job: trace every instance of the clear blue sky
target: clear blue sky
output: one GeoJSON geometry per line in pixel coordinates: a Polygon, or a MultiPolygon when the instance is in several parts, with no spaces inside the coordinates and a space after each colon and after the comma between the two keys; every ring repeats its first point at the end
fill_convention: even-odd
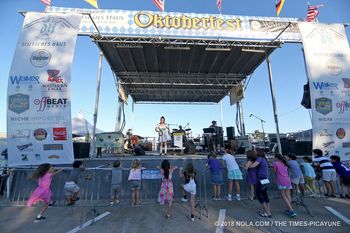
{"type": "MultiPolygon", "coordinates": [[[[300,105],[303,92],[303,86],[306,82],[306,77],[300,44],[286,44],[281,48],[274,52],[271,57],[273,77],[277,100],[277,108],[279,116],[280,132],[290,132],[312,128],[308,111],[300,105]]],[[[44,5],[38,0],[1,0],[0,29],[0,132],[6,132],[6,105],[8,76],[19,33],[23,22],[23,17],[16,12],[20,10],[31,11],[44,11],[44,5]]],[[[151,105],[135,105],[135,112],[134,131],[138,134],[145,136],[155,136],[154,127],[161,115],[165,116],[168,123],[183,124],[189,123],[195,134],[202,133],[202,128],[209,126],[212,120],[217,120],[220,124],[220,105],[151,105]]],[[[79,37],[76,46],[72,75],[72,118],[82,109],[86,118],[92,122],[92,115],[85,112],[94,112],[95,89],[98,65],[98,50],[88,37],[79,37]]],[[[275,132],[268,78],[266,63],[263,63],[254,73],[247,89],[243,103],[246,132],[252,132],[256,129],[260,130],[261,126],[259,120],[248,117],[252,113],[266,121],[265,132],[275,132]]],[[[105,131],[114,131],[117,108],[117,96],[112,74],[108,65],[104,60],[102,78],[99,115],[97,127],[105,131]]],[[[274,0],[223,0],[222,14],[257,16],[275,16],[274,0]]],[[[319,21],[325,23],[337,23],[350,22],[350,0],[308,0],[312,4],[318,4],[322,3],[326,6],[320,9],[319,21]]],[[[216,6],[216,0],[166,0],[166,11],[204,13],[218,13],[216,6]]],[[[158,11],[152,0],[98,0],[101,9],[149,10],[158,11]]],[[[286,0],[280,16],[285,17],[305,18],[307,1],[301,0],[286,0]]],[[[229,101],[227,97],[223,101],[223,126],[234,126],[236,108],[229,105],[229,101]]],[[[52,0],[52,6],[84,8],[93,8],[82,0],[52,0]]],[[[126,108],[126,129],[131,127],[131,103],[126,108]]],[[[349,39],[349,27],[346,31],[349,39]]]]}

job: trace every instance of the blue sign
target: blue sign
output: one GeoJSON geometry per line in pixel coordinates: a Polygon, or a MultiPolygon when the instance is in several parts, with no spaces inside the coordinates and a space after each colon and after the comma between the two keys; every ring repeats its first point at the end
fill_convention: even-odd
{"type": "Polygon", "coordinates": [[[9,96],[8,109],[18,114],[20,114],[28,110],[29,108],[29,95],[21,94],[15,94],[9,96]]]}
{"type": "Polygon", "coordinates": [[[162,177],[161,173],[160,175],[160,170],[158,169],[145,169],[143,170],[142,171],[142,179],[161,179],[162,177]]]}

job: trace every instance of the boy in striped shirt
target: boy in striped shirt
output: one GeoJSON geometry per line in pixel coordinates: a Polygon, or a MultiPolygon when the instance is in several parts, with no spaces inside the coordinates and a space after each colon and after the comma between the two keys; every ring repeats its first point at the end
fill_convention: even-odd
{"type": "Polygon", "coordinates": [[[326,196],[329,197],[336,197],[335,194],[335,181],[337,180],[336,173],[336,172],[333,166],[328,157],[324,156],[322,150],[318,149],[314,149],[313,152],[314,156],[314,163],[321,168],[322,172],[322,178],[325,184],[327,192],[326,196]]]}

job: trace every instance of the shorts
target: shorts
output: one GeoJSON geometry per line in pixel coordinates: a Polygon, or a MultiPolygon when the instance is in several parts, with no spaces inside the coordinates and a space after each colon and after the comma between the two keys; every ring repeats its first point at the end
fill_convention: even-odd
{"type": "Polygon", "coordinates": [[[116,191],[119,196],[122,188],[121,184],[112,184],[111,187],[111,196],[114,197],[116,193],[116,191]]]}
{"type": "Polygon", "coordinates": [[[223,178],[222,171],[214,171],[216,172],[211,172],[210,174],[211,180],[211,184],[218,185],[222,185],[223,183],[223,178]]]}
{"type": "Polygon", "coordinates": [[[298,176],[300,177],[292,178],[291,179],[291,183],[294,184],[298,185],[299,184],[304,184],[305,183],[304,178],[303,176],[298,176]]]}
{"type": "Polygon", "coordinates": [[[341,184],[345,185],[346,186],[350,186],[350,176],[341,176],[340,179],[341,184]]]}
{"type": "Polygon", "coordinates": [[[328,182],[331,181],[336,181],[337,179],[336,172],[333,170],[323,170],[322,173],[322,178],[323,180],[328,182]]]}
{"type": "Polygon", "coordinates": [[[278,186],[278,190],[288,190],[292,189],[292,186],[291,185],[289,186],[276,185],[278,186]]]}
{"type": "Polygon", "coordinates": [[[183,188],[184,190],[192,195],[195,195],[196,193],[196,184],[192,178],[189,182],[189,183],[183,185],[183,188]]]}
{"type": "Polygon", "coordinates": [[[141,180],[130,180],[130,186],[131,190],[136,190],[141,189],[141,180]]]}
{"type": "Polygon", "coordinates": [[[80,189],[80,188],[75,182],[71,181],[67,181],[64,186],[65,196],[71,196],[78,192],[80,189]]]}
{"type": "Polygon", "coordinates": [[[227,178],[230,180],[241,180],[243,179],[242,175],[242,171],[241,173],[240,169],[235,169],[233,170],[229,170],[227,173],[227,178]]]}

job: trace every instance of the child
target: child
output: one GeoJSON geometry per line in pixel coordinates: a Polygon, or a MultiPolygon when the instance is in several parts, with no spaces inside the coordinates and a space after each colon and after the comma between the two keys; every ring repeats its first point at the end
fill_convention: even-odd
{"type": "Polygon", "coordinates": [[[184,172],[182,174],[182,168],[180,168],[180,173],[185,179],[185,185],[184,183],[181,187],[181,191],[183,195],[183,199],[182,197],[180,201],[187,202],[186,192],[190,193],[191,197],[191,212],[190,219],[192,222],[194,221],[195,207],[196,184],[195,179],[196,173],[192,163],[188,163],[184,172]]]}
{"type": "Polygon", "coordinates": [[[160,171],[162,176],[162,179],[161,188],[159,192],[158,198],[158,202],[162,205],[164,205],[167,201],[168,203],[168,208],[166,213],[166,217],[169,219],[171,215],[170,214],[172,206],[173,194],[173,187],[172,176],[173,172],[178,168],[176,167],[170,167],[170,164],[168,160],[163,160],[160,171]]]}
{"type": "Polygon", "coordinates": [[[299,186],[300,191],[302,196],[304,196],[305,191],[304,184],[305,183],[303,175],[300,167],[297,161],[295,160],[297,159],[296,155],[290,153],[290,154],[287,155],[287,164],[289,168],[291,181],[292,183],[292,197],[294,192],[297,193],[299,186]]]}
{"type": "Polygon", "coordinates": [[[216,201],[216,200],[220,200],[220,192],[221,186],[223,183],[223,179],[222,168],[223,170],[222,162],[218,159],[214,153],[212,153],[208,155],[208,158],[206,162],[206,166],[210,168],[211,183],[213,186],[213,200],[216,201]]]}
{"type": "Polygon", "coordinates": [[[141,179],[141,161],[138,159],[134,159],[131,165],[131,167],[128,179],[130,181],[131,191],[131,205],[139,205],[141,204],[140,199],[141,179]]]}
{"type": "Polygon", "coordinates": [[[332,164],[340,178],[341,188],[341,193],[340,197],[343,198],[350,198],[350,169],[346,167],[343,163],[340,162],[340,157],[336,155],[332,155],[330,158],[332,164]],[[346,191],[347,189],[347,193],[346,195],[346,191]]]}
{"type": "Polygon", "coordinates": [[[121,162],[118,160],[113,163],[113,167],[111,171],[111,200],[110,205],[114,205],[114,203],[119,204],[120,201],[119,201],[122,185],[122,171],[121,162]]]}
{"type": "Polygon", "coordinates": [[[312,160],[310,157],[304,156],[303,159],[304,162],[301,165],[303,169],[304,173],[304,178],[306,186],[312,192],[311,196],[314,197],[316,196],[316,191],[315,180],[316,174],[312,166],[312,160]]]}
{"type": "Polygon", "coordinates": [[[236,199],[240,201],[240,187],[239,180],[242,180],[242,172],[240,171],[239,166],[236,161],[234,156],[230,154],[231,151],[229,147],[225,147],[225,151],[223,157],[222,155],[222,160],[224,160],[226,165],[227,170],[228,186],[228,191],[227,200],[230,201],[232,200],[231,193],[232,195],[232,189],[233,183],[235,184],[236,192],[236,199]]]}
{"type": "Polygon", "coordinates": [[[51,201],[52,193],[50,189],[51,182],[52,178],[52,176],[57,174],[61,172],[62,170],[63,169],[57,170],[55,171],[49,163],[44,163],[46,164],[41,164],[33,174],[31,177],[33,179],[39,179],[39,183],[37,188],[34,190],[29,199],[27,203],[27,207],[32,207],[32,205],[38,202],[44,202],[44,206],[41,209],[34,222],[38,222],[46,219],[43,215],[47,208],[48,208],[49,204],[51,201]]]}
{"type": "Polygon", "coordinates": [[[335,194],[335,181],[337,180],[336,173],[336,172],[332,164],[329,159],[325,156],[323,156],[323,154],[322,150],[318,149],[314,149],[313,152],[315,156],[313,161],[315,162],[317,166],[321,168],[322,174],[322,180],[324,181],[326,188],[327,192],[326,197],[336,197],[335,194]]]}
{"type": "Polygon", "coordinates": [[[247,168],[246,179],[246,183],[250,185],[250,192],[249,197],[248,195],[249,200],[253,201],[255,197],[255,189],[257,182],[257,171],[255,167],[253,168],[249,168],[250,165],[256,161],[257,157],[256,153],[252,150],[249,151],[248,150],[246,154],[247,158],[247,162],[244,167],[245,168],[247,168]]]}
{"type": "Polygon", "coordinates": [[[78,185],[78,179],[81,172],[85,170],[83,167],[83,162],[81,161],[74,161],[72,165],[73,167],[73,169],[70,174],[66,182],[65,183],[64,187],[66,199],[66,204],[67,206],[74,205],[77,200],[79,200],[79,196],[80,188],[78,185]]]}
{"type": "Polygon", "coordinates": [[[282,155],[276,153],[275,158],[275,162],[273,162],[273,166],[275,173],[276,177],[276,181],[278,188],[281,192],[282,197],[288,208],[286,212],[287,215],[291,217],[296,217],[296,213],[294,211],[292,207],[292,202],[290,192],[291,187],[292,189],[291,180],[288,174],[288,167],[287,163],[285,159],[282,155]]]}

